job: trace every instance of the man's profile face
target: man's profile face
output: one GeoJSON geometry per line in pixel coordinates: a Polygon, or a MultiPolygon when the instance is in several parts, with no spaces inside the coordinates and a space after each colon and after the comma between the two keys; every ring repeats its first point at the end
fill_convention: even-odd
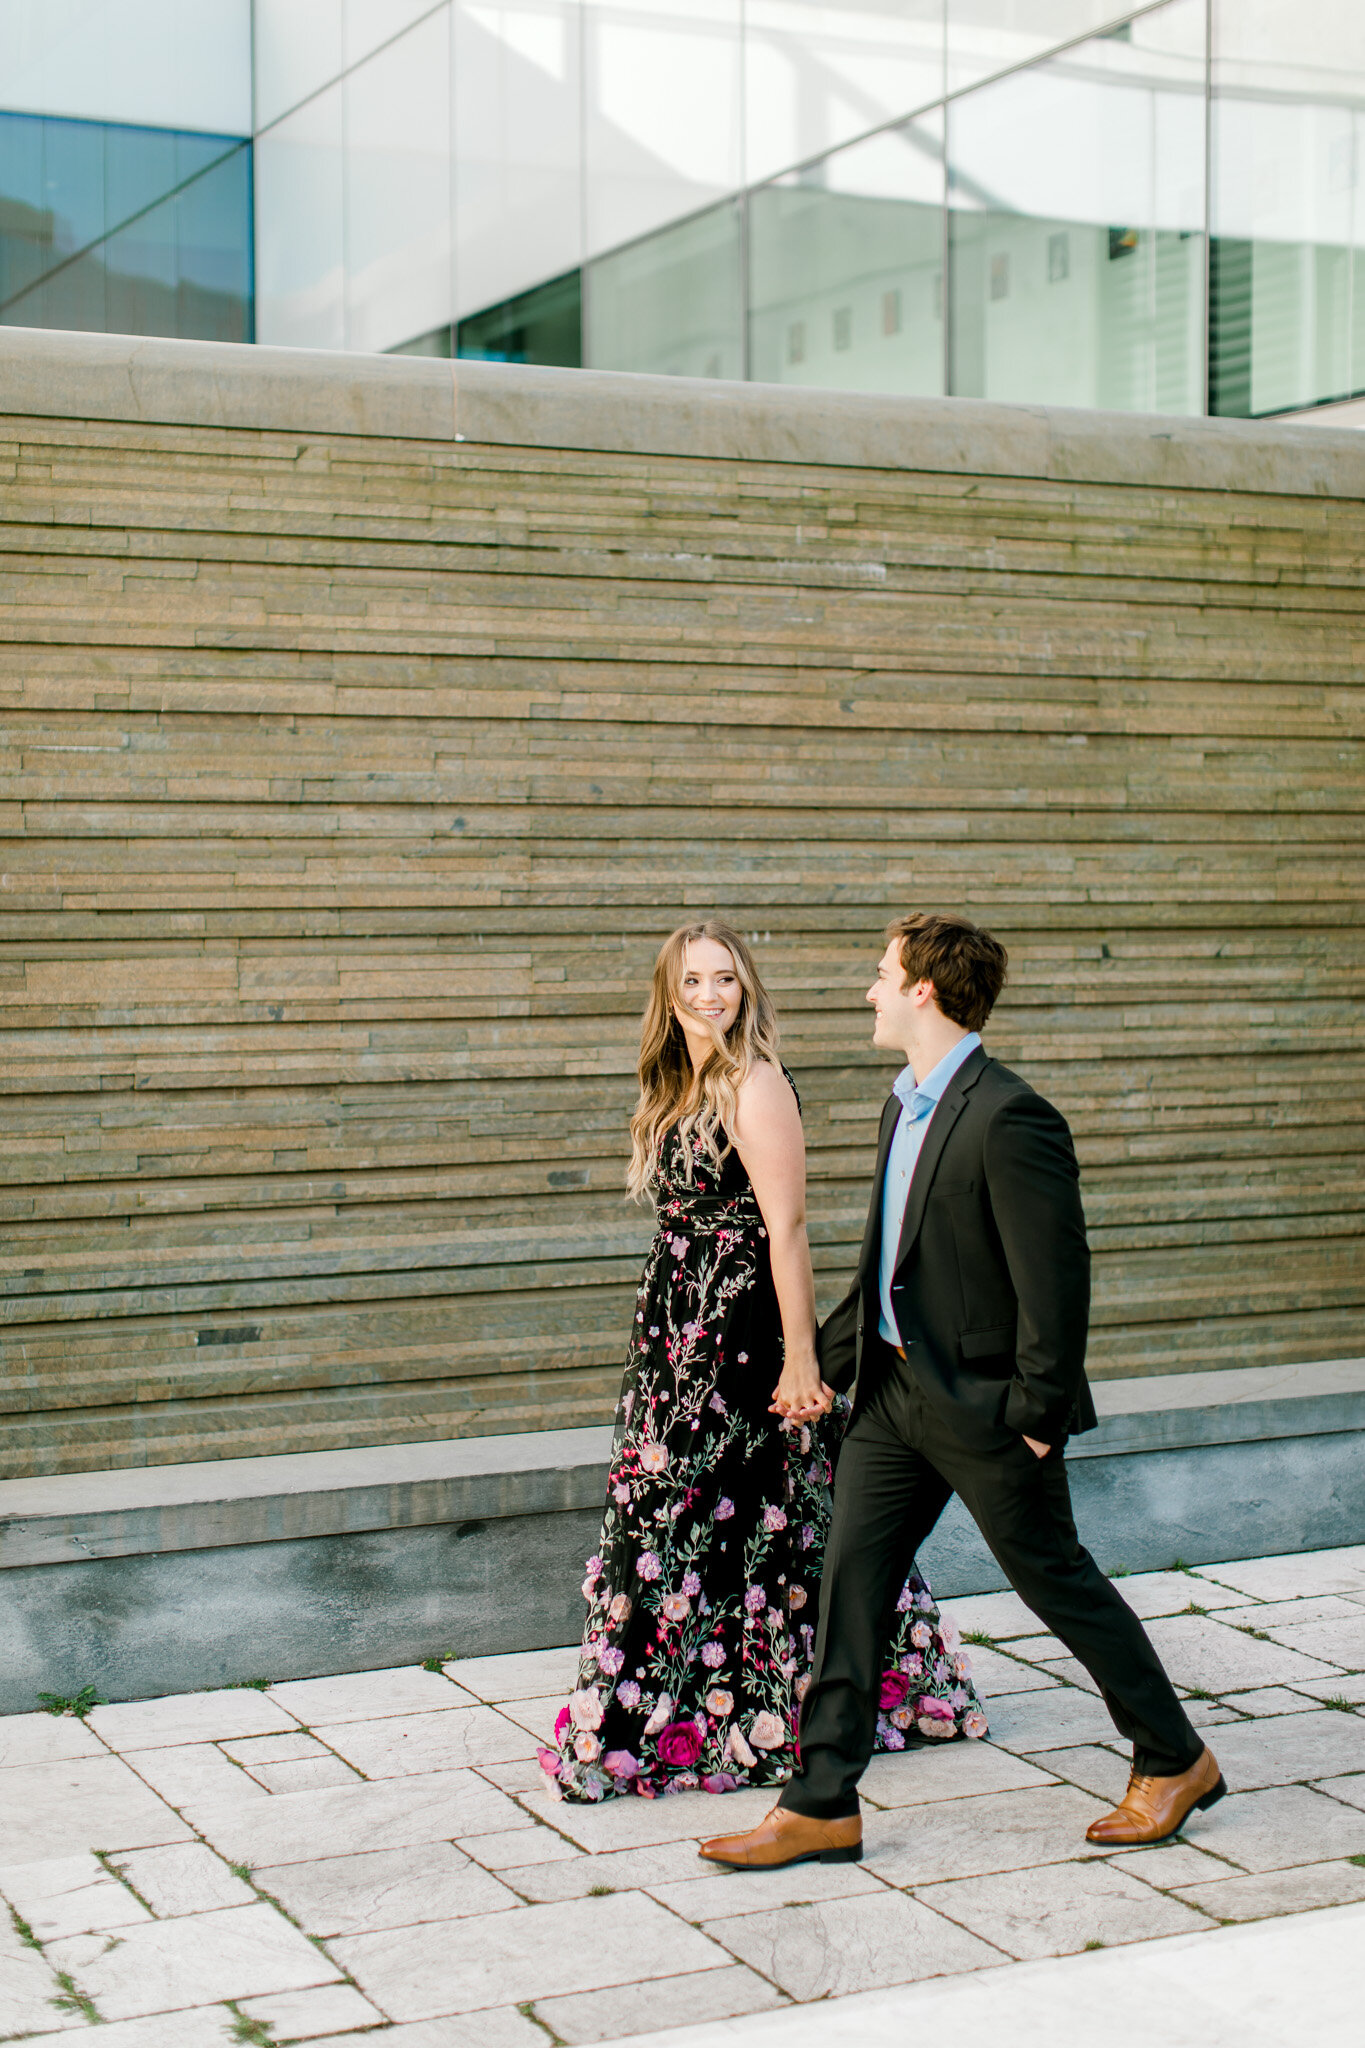
{"type": "Polygon", "coordinates": [[[923,982],[906,985],[906,977],[902,966],[899,941],[893,938],[887,945],[878,967],[876,978],[865,997],[874,1010],[873,1046],[886,1050],[906,1050],[914,1030],[915,1020],[925,1003],[921,991],[930,985],[923,982]]]}

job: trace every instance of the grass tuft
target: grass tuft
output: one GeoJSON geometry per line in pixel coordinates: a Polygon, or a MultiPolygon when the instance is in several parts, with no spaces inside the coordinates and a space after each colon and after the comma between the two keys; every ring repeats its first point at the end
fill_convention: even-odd
{"type": "Polygon", "coordinates": [[[236,2043],[247,2044],[247,2048],[274,2048],[275,2036],[264,2021],[234,2011],[230,2038],[236,2043]]]}
{"type": "Polygon", "coordinates": [[[1187,1615],[1192,1615],[1207,1618],[1209,1613],[1207,1608],[1191,1601],[1181,1612],[1187,1615]]]}
{"type": "Polygon", "coordinates": [[[224,1689],[249,1689],[259,1691],[266,1691],[274,1682],[267,1678],[253,1677],[228,1682],[224,1689]]]}
{"type": "Polygon", "coordinates": [[[80,2015],[91,2025],[103,2024],[103,2020],[92,2001],[77,1985],[69,1973],[58,1970],[56,1979],[61,1989],[61,1995],[50,1999],[49,2003],[57,2010],[80,2015]]]}
{"type": "Polygon", "coordinates": [[[1102,1940],[1097,1938],[1093,1938],[1086,1941],[1084,1945],[1086,1951],[1095,1951],[1105,1949],[1106,1943],[1102,1940]]]}
{"type": "Polygon", "coordinates": [[[24,1945],[41,1952],[41,1944],[35,1935],[30,1925],[14,1908],[10,1908],[10,1916],[17,1935],[24,1945]]]}
{"type": "Polygon", "coordinates": [[[109,1703],[97,1690],[93,1684],[88,1684],[75,1695],[68,1697],[42,1692],[36,1695],[44,1710],[55,1716],[71,1716],[82,1720],[97,1707],[109,1703]]]}
{"type": "Polygon", "coordinates": [[[992,1649],[996,1647],[995,1639],[990,1636],[987,1632],[973,1629],[962,1632],[962,1641],[980,1647],[992,1649]]]}
{"type": "Polygon", "coordinates": [[[421,1660],[421,1668],[439,1675],[443,1670],[444,1664],[455,1660],[455,1654],[452,1649],[445,1652],[435,1654],[421,1660]]]}
{"type": "Polygon", "coordinates": [[[1197,1687],[1187,1688],[1187,1697],[1192,1700],[1205,1703],[1218,1703],[1218,1695],[1206,1689],[1197,1687]]]}
{"type": "Polygon", "coordinates": [[[516,2009],[526,2020],[541,2030],[553,2048],[565,2048],[565,2044],[560,2036],[550,2027],[548,2023],[535,2012],[533,2004],[529,2001],[518,2004],[516,2009]]]}
{"type": "Polygon", "coordinates": [[[614,1896],[616,1888],[605,1884],[599,1884],[591,1887],[588,1895],[592,1897],[614,1896]]]}
{"type": "MultiPolygon", "coordinates": [[[[1333,1695],[1322,1698],[1320,1705],[1325,1708],[1350,1713],[1356,1712],[1354,1704],[1341,1695],[1333,1695]]],[[[1358,1861],[1363,1859],[1352,1859],[1358,1861]]]]}

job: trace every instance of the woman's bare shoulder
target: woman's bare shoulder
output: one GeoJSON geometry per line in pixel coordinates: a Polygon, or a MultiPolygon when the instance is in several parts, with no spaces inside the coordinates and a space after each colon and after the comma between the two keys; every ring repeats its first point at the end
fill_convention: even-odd
{"type": "Polygon", "coordinates": [[[796,1097],[792,1085],[781,1067],[766,1059],[756,1059],[738,1089],[738,1099],[741,1105],[760,1111],[773,1111],[796,1102],[796,1097]]]}

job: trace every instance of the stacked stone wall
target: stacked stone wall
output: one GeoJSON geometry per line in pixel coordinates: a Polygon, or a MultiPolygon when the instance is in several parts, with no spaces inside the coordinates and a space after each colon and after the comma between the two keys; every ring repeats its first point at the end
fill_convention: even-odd
{"type": "Polygon", "coordinates": [[[1249,431],[1109,420],[1110,454],[1081,476],[993,461],[1020,416],[919,407],[956,450],[915,463],[853,406],[846,461],[825,405],[819,459],[802,459],[801,421],[766,454],[714,452],[725,421],[584,447],[587,399],[619,420],[646,379],[545,380],[472,379],[464,441],[430,426],[251,425],[251,351],[219,350],[248,399],[176,418],[83,417],[75,342],[49,409],[30,365],[0,420],[0,693],[5,707],[0,910],[4,1261],[0,1460],[7,1475],[416,1440],[597,1421],[610,1414],[647,1224],[621,1197],[637,1021],[654,948],[676,921],[718,911],[748,932],[778,1002],[810,1141],[812,1231],[822,1299],[843,1289],[861,1224],[886,1063],[872,1052],[862,999],[887,917],[911,906],[962,908],[1007,941],[1013,969],[987,1043],[1063,1106],[1077,1137],[1097,1266],[1093,1365],[1102,1377],[1341,1357],[1364,1352],[1361,847],[1364,463],[1348,433],[1249,431]],[[579,426],[553,446],[556,402],[579,426]]]}

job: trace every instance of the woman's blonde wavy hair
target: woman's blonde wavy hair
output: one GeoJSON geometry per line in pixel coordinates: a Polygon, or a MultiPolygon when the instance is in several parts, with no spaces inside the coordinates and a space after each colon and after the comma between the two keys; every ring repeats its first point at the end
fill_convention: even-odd
{"type": "Polygon", "coordinates": [[[626,1180],[630,1196],[645,1200],[657,1182],[660,1141],[669,1127],[677,1121],[690,1181],[695,1140],[717,1173],[730,1146],[739,1089],[757,1061],[765,1059],[777,1064],[778,1031],[775,1010],[742,936],[723,920],[709,919],[677,928],[663,944],[655,962],[651,989],[642,1022],[637,1072],[641,1092],[630,1125],[632,1152],[626,1180]],[[709,940],[729,949],[741,987],[740,1010],[727,1034],[710,1024],[714,1047],[696,1076],[674,1006],[681,1002],[686,948],[697,940],[709,940]]]}

